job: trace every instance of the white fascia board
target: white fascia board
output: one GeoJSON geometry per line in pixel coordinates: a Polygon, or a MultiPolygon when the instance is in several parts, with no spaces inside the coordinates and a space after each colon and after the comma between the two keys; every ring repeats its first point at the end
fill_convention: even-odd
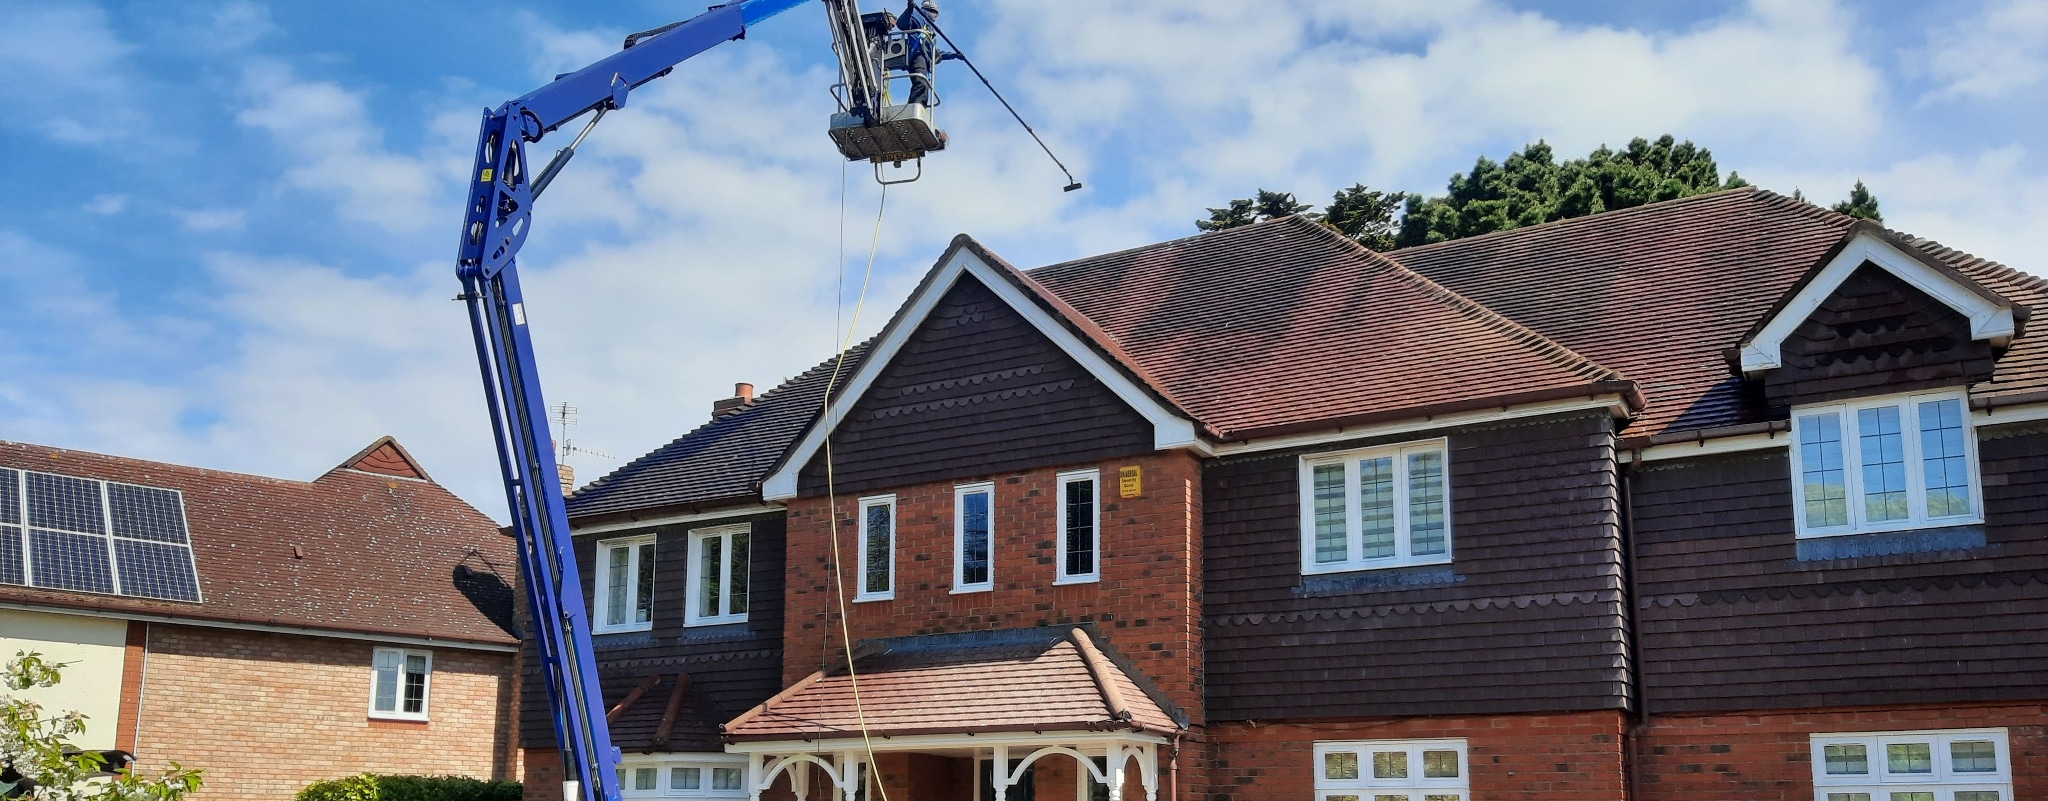
{"type": "Polygon", "coordinates": [[[778,504],[755,504],[695,513],[665,515],[587,526],[571,525],[571,534],[577,536],[606,533],[668,525],[782,512],[784,508],[778,504]]]}
{"type": "Polygon", "coordinates": [[[1198,436],[1193,422],[1166,408],[1052,316],[992,266],[982,261],[967,247],[958,248],[951,259],[941,265],[921,293],[913,298],[896,324],[875,347],[837,395],[849,403],[835,405],[808,429],[781,468],[762,483],[762,498],[772,503],[797,497],[799,472],[822,446],[825,437],[843,420],[849,405],[857,403],[962,274],[971,274],[1153,425],[1155,450],[1190,448],[1206,454],[1208,445],[1198,436]]]}
{"type": "Polygon", "coordinates": [[[1760,450],[1788,448],[1791,438],[1788,433],[1774,432],[1743,435],[1717,438],[1700,441],[1689,441],[1650,446],[1635,452],[1622,452],[1620,460],[1624,463],[1636,461],[1646,462],[1760,450]]]}
{"type": "Polygon", "coordinates": [[[1859,234],[1803,288],[1797,295],[1750,340],[1740,345],[1741,368],[1746,374],[1782,367],[1781,345],[1863,262],[1872,262],[1969,319],[1972,339],[1998,341],[2012,338],[2017,330],[2012,309],[1985,299],[1873,234],[1859,234]]]}
{"type": "Polygon", "coordinates": [[[1998,407],[1986,410],[1975,410],[1972,417],[1973,424],[1979,426],[2002,425],[2002,424],[2048,420],[2048,403],[2041,403],[1998,407]]]}
{"type": "MultiPolygon", "coordinates": [[[[1078,745],[1084,747],[1114,743],[1164,745],[1170,741],[1153,733],[1127,731],[1082,731],[1031,733],[986,732],[970,734],[905,735],[874,739],[873,748],[877,753],[959,748],[972,749],[1000,745],[1031,748],[1060,745],[1078,745]]],[[[725,747],[727,753],[784,755],[794,753],[865,752],[868,742],[857,736],[849,738],[728,743],[725,747]]]]}
{"type": "Polygon", "coordinates": [[[1628,415],[1627,403],[1619,394],[1602,394],[1594,397],[1536,403],[1418,418],[1248,441],[1221,443],[1214,446],[1212,455],[1219,457],[1266,451],[1282,450],[1386,436],[1437,431],[1448,428],[1493,422],[1590,410],[1605,410],[1617,419],[1628,415]]]}

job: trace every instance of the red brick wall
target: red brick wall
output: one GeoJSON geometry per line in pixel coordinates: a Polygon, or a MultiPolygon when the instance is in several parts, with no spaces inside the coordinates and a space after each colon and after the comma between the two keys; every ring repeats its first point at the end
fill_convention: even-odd
{"type": "Polygon", "coordinates": [[[1427,718],[1301,723],[1217,723],[1208,729],[1210,792],[1200,797],[1222,801],[1296,801],[1313,798],[1316,774],[1312,748],[1317,741],[1455,738],[1466,738],[1472,799],[1488,801],[1620,801],[1625,797],[1621,743],[1627,722],[1619,711],[1566,714],[1427,718]]]}
{"type": "MultiPolygon", "coordinates": [[[[897,574],[894,600],[864,603],[851,602],[857,583],[857,495],[838,497],[840,551],[848,561],[845,580],[853,639],[1094,622],[1112,644],[1199,724],[1201,715],[1200,465],[1193,457],[1178,452],[876,490],[862,495],[897,495],[897,574]],[[1056,587],[1057,472],[1088,467],[1101,469],[1101,581],[1056,587]],[[994,591],[953,596],[954,486],[980,480],[995,482],[994,591]],[[1143,468],[1143,495],[1132,499],[1118,498],[1118,467],[1135,464],[1143,468]]],[[[831,536],[823,496],[792,500],[789,510],[784,684],[792,683],[819,669],[824,646],[832,644],[831,659],[840,659],[836,595],[831,591],[831,536]]]]}
{"type": "Polygon", "coordinates": [[[162,768],[172,761],[204,771],[205,786],[196,799],[285,799],[313,781],[362,773],[445,774],[512,779],[506,739],[511,736],[512,654],[434,648],[428,722],[372,721],[368,717],[373,642],[150,623],[141,686],[136,754],[144,770],[162,768]]]}
{"type": "Polygon", "coordinates": [[[1809,746],[1811,733],[2007,727],[2017,799],[2048,799],[2048,703],[1997,705],[1913,706],[1652,718],[1639,741],[1638,801],[1810,801],[1814,796],[1809,746]]]}

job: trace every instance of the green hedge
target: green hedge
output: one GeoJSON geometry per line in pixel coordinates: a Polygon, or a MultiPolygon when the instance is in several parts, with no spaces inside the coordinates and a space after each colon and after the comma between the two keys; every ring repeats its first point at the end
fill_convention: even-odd
{"type": "Polygon", "coordinates": [[[317,782],[300,791],[295,801],[520,801],[523,792],[521,783],[508,781],[487,781],[455,776],[389,776],[362,774],[346,778],[317,782]]]}

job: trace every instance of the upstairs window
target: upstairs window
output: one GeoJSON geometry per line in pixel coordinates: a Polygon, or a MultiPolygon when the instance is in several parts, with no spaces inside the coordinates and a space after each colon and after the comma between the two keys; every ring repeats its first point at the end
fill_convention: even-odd
{"type": "Polygon", "coordinates": [[[1862,733],[1812,734],[1810,744],[1816,801],[2010,801],[2014,799],[2006,729],[1975,729],[1862,733]]]}
{"type": "Polygon", "coordinates": [[[1859,401],[1854,403],[1798,408],[1793,413],[1792,475],[1799,536],[1827,536],[1979,522],[1979,483],[1974,438],[1963,393],[1950,392],[1859,401]]]}
{"type": "Polygon", "coordinates": [[[1465,769],[1467,745],[1463,739],[1391,741],[1316,742],[1314,749],[1317,801],[1464,801],[1469,798],[1470,780],[1465,769]]]}
{"type": "Polygon", "coordinates": [[[598,570],[596,591],[598,615],[594,630],[598,633],[642,631],[650,629],[655,563],[655,536],[648,535],[604,541],[598,544],[598,570]]]}
{"type": "Polygon", "coordinates": [[[1100,538],[1099,533],[1099,470],[1089,469],[1058,474],[1057,515],[1057,560],[1059,569],[1055,584],[1095,582],[1099,579],[1100,538]]]}
{"type": "Polygon", "coordinates": [[[738,623],[747,621],[751,560],[749,523],[692,531],[690,537],[690,592],[686,605],[685,626],[693,626],[738,623]]]}
{"type": "Polygon", "coordinates": [[[1451,540],[1446,440],[1436,440],[1303,457],[1301,464],[1301,518],[1303,570],[1307,574],[1450,562],[1451,540]]]}
{"type": "Polygon", "coordinates": [[[375,648],[373,654],[371,717],[408,720],[426,720],[432,656],[430,651],[393,648],[375,648]]]}
{"type": "Polygon", "coordinates": [[[860,519],[859,524],[860,585],[855,600],[860,602],[893,599],[895,564],[896,500],[894,494],[860,499],[859,504],[860,519]]]}
{"type": "Polygon", "coordinates": [[[956,534],[954,592],[959,593],[992,590],[993,510],[994,484],[985,482],[958,486],[955,490],[955,524],[956,534]]]}

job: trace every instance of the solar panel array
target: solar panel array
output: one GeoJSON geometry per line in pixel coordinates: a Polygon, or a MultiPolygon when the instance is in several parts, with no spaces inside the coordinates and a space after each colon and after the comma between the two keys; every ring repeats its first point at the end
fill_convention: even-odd
{"type": "Polygon", "coordinates": [[[0,584],[192,602],[202,599],[180,493],[172,490],[53,474],[0,468],[0,584]]]}

